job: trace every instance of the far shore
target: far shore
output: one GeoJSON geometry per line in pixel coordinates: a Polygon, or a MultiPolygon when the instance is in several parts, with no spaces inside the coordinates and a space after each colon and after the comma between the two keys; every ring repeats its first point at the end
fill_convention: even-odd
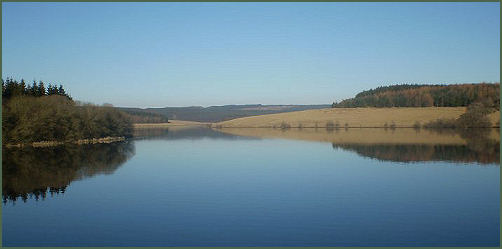
{"type": "MultiPolygon", "coordinates": [[[[453,120],[458,118],[462,114],[466,112],[466,107],[394,107],[390,108],[331,108],[301,111],[283,113],[259,115],[233,119],[215,123],[175,120],[171,120],[167,123],[138,123],[134,124],[134,129],[153,128],[177,128],[181,129],[193,127],[199,127],[203,126],[220,129],[225,128],[278,128],[282,129],[293,128],[330,128],[334,129],[343,128],[419,128],[428,123],[439,119],[446,120],[453,120]]],[[[500,110],[487,115],[494,128],[499,128],[500,110]]]]}
{"type": "MultiPolygon", "coordinates": [[[[331,108],[311,110],[254,116],[239,118],[212,124],[212,128],[315,128],[376,128],[404,128],[421,127],[425,124],[439,119],[446,120],[452,120],[456,119],[466,111],[466,107],[394,107],[390,108],[331,108]]],[[[500,110],[487,115],[494,128],[497,127],[500,119],[500,110]]]]}
{"type": "Polygon", "coordinates": [[[211,124],[212,123],[207,123],[191,121],[173,120],[171,120],[167,123],[137,123],[133,124],[133,125],[135,129],[150,128],[161,128],[178,127],[182,127],[203,126],[210,126],[211,124]]]}

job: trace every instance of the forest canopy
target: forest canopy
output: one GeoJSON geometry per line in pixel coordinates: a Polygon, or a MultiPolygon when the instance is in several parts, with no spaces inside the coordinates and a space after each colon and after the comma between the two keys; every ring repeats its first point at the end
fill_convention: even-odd
{"type": "Polygon", "coordinates": [[[128,115],[114,108],[107,106],[98,106],[90,104],[80,104],[72,100],[61,84],[58,88],[50,83],[46,89],[44,84],[41,80],[37,85],[35,81],[31,86],[26,86],[23,80],[19,81],[8,79],[4,83],[2,79],[2,107],[3,111],[2,128],[2,134],[3,144],[16,143],[27,143],[45,141],[75,141],[83,139],[110,137],[130,137],[132,133],[132,124],[128,115]]]}
{"type": "Polygon", "coordinates": [[[408,84],[384,86],[358,93],[354,98],[344,100],[339,103],[333,103],[332,107],[434,107],[447,107],[468,106],[473,103],[482,102],[485,106],[499,109],[500,101],[500,83],[481,83],[477,84],[434,85],[414,85],[408,84]]]}

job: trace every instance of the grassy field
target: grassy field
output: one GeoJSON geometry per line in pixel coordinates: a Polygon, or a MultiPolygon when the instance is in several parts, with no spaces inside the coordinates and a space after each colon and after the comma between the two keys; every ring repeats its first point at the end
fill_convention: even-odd
{"type": "MultiPolygon", "coordinates": [[[[290,128],[298,127],[303,128],[339,127],[342,128],[348,127],[357,128],[380,127],[393,127],[397,128],[404,127],[412,127],[417,123],[422,124],[439,119],[456,119],[467,110],[465,107],[434,107],[412,108],[403,107],[399,108],[331,108],[284,113],[255,116],[235,119],[213,124],[213,127],[220,128],[290,128]]],[[[490,114],[490,119],[494,125],[500,118],[500,112],[490,114]]]]}

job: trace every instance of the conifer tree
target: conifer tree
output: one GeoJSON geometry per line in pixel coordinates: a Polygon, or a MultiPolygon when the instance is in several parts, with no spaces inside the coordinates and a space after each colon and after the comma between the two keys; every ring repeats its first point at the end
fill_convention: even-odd
{"type": "Polygon", "coordinates": [[[37,96],[44,96],[46,93],[46,91],[43,81],[39,81],[38,91],[37,96]]]}
{"type": "Polygon", "coordinates": [[[61,95],[66,96],[65,90],[64,89],[62,85],[61,84],[59,85],[58,94],[61,95]]]}
{"type": "Polygon", "coordinates": [[[30,90],[30,95],[32,96],[36,96],[38,91],[38,87],[35,80],[34,79],[32,86],[30,90]]]}
{"type": "Polygon", "coordinates": [[[20,85],[21,93],[22,95],[26,95],[27,93],[26,85],[24,79],[21,79],[20,85]]]}

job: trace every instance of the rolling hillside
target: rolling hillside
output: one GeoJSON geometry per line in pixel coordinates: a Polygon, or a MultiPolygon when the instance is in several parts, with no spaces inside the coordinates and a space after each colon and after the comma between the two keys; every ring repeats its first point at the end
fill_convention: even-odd
{"type": "MultiPolygon", "coordinates": [[[[440,119],[456,119],[467,110],[465,107],[403,107],[401,108],[332,108],[275,114],[257,116],[241,118],[218,123],[213,125],[213,127],[222,128],[228,128],[247,127],[256,128],[260,127],[265,128],[289,128],[298,127],[302,128],[313,127],[330,127],[334,128],[355,127],[412,127],[418,122],[422,125],[428,122],[440,119]]],[[[498,111],[489,115],[490,120],[494,125],[500,118],[500,112],[498,111]]]]}

